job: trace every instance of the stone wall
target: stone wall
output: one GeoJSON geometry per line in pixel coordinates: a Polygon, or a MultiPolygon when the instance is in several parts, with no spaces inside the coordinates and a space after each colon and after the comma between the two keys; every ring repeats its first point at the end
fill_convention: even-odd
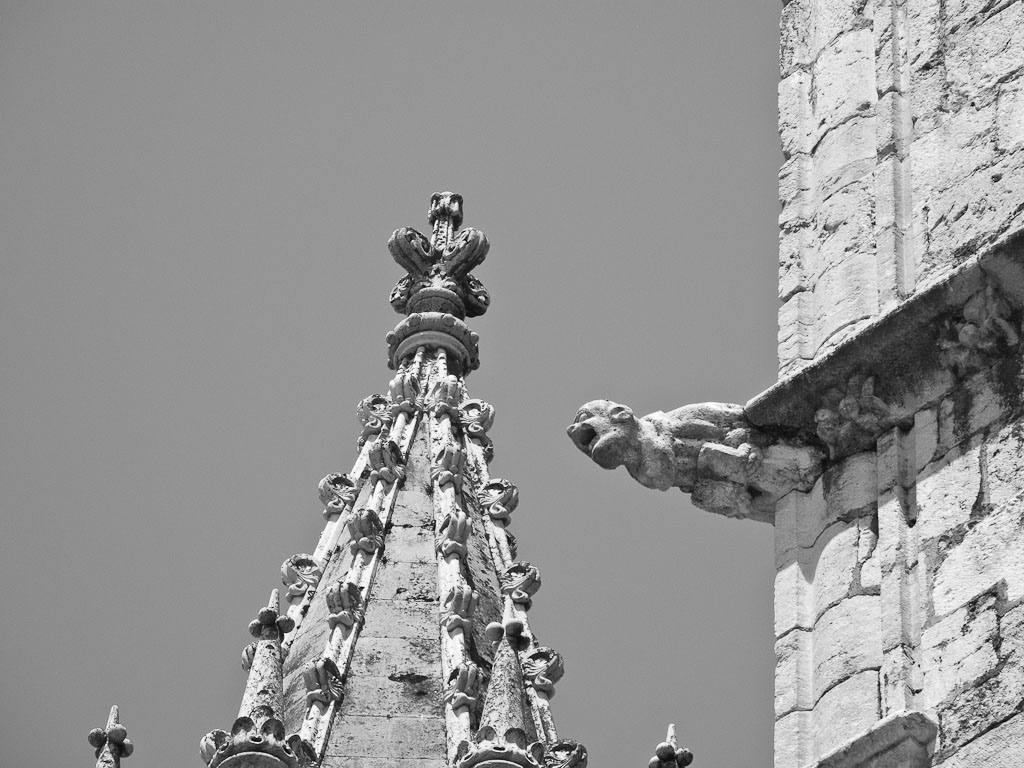
{"type": "Polygon", "coordinates": [[[875,317],[942,276],[975,253],[1020,229],[1024,214],[1024,4],[1015,0],[788,0],[782,9],[779,127],[785,161],[781,169],[779,358],[781,375],[789,375],[828,352],[875,317]]]}
{"type": "Polygon", "coordinates": [[[1019,348],[1011,355],[995,357],[973,368],[935,366],[906,381],[895,424],[877,436],[876,449],[835,460],[810,493],[792,492],[778,504],[776,519],[776,768],[815,766],[1016,766],[1024,764],[1024,475],[1024,425],[1021,421],[1019,348]],[[912,757],[856,758],[880,732],[880,722],[917,711],[938,725],[938,733],[910,744],[912,757]]]}

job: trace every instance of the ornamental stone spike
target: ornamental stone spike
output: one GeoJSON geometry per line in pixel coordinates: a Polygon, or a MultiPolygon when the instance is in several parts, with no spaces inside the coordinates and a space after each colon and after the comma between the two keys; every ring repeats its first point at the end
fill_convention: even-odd
{"type": "Polygon", "coordinates": [[[239,712],[239,717],[250,717],[258,730],[269,718],[280,718],[283,708],[283,686],[281,641],[284,635],[294,627],[294,621],[287,616],[279,613],[279,590],[273,589],[267,606],[261,608],[256,617],[249,625],[249,631],[256,639],[257,645],[239,712]]]}
{"type": "Polygon", "coordinates": [[[650,759],[648,768],[685,768],[693,762],[693,756],[689,749],[685,748],[679,749],[678,744],[675,724],[668,724],[666,740],[657,746],[655,755],[650,759]]]}
{"type": "Polygon", "coordinates": [[[127,737],[127,732],[125,728],[119,721],[119,706],[113,705],[110,711],[105,729],[96,728],[91,731],[88,736],[89,743],[95,748],[96,768],[119,768],[121,758],[130,756],[134,750],[133,743],[127,737]]]}

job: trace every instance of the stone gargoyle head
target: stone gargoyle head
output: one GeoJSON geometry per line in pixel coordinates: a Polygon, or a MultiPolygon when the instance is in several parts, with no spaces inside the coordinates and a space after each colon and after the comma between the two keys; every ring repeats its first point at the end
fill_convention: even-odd
{"type": "Polygon", "coordinates": [[[602,468],[611,469],[624,465],[633,472],[641,461],[641,450],[639,442],[640,427],[631,407],[603,399],[589,402],[580,407],[574,421],[567,429],[567,434],[576,446],[602,468]]]}

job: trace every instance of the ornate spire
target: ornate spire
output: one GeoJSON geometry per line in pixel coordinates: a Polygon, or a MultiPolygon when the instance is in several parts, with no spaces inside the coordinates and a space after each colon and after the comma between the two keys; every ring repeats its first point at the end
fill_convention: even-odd
{"type": "Polygon", "coordinates": [[[478,337],[464,322],[464,318],[482,315],[490,305],[489,295],[481,282],[469,272],[484,261],[489,249],[488,239],[481,231],[471,228],[459,230],[463,216],[461,195],[445,191],[432,196],[427,218],[433,229],[430,238],[410,227],[397,229],[387,243],[394,260],[407,271],[392,291],[389,301],[398,313],[409,315],[387,337],[390,367],[396,370],[400,361],[414,353],[417,348],[425,345],[442,348],[450,355],[449,361],[453,373],[465,374],[479,366],[478,337]]]}
{"type": "Polygon", "coordinates": [[[294,622],[290,617],[280,614],[278,589],[273,589],[267,606],[261,609],[249,626],[250,634],[256,638],[249,667],[247,682],[238,716],[230,733],[217,729],[206,735],[200,743],[200,753],[204,762],[211,768],[298,768],[297,750],[304,752],[298,736],[286,739],[283,718],[283,679],[281,639],[294,628],[294,622]]]}
{"type": "Polygon", "coordinates": [[[135,751],[131,740],[127,738],[127,732],[124,726],[119,723],[119,708],[115,704],[111,708],[105,729],[96,728],[91,731],[88,736],[89,743],[95,748],[96,768],[119,768],[121,758],[130,756],[135,751]]]}

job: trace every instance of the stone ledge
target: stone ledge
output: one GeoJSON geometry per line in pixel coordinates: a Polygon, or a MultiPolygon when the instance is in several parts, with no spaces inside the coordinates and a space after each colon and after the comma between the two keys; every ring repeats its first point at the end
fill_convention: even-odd
{"type": "Polygon", "coordinates": [[[894,713],[879,721],[868,730],[809,765],[806,768],[916,768],[930,765],[930,757],[938,728],[934,721],[922,712],[906,710],[894,713]]]}
{"type": "MultiPolygon", "coordinates": [[[[1016,233],[962,263],[942,279],[918,291],[893,309],[877,318],[828,353],[754,398],[745,407],[746,416],[755,425],[765,429],[780,428],[784,431],[815,431],[815,414],[825,394],[831,387],[840,386],[856,373],[878,374],[874,392],[898,410],[905,405],[906,396],[920,382],[922,373],[940,367],[938,342],[943,323],[938,321],[960,309],[971,296],[983,286],[986,273],[997,282],[1004,296],[1017,307],[1024,305],[1024,233],[1016,233]]],[[[911,408],[900,415],[905,417],[914,413],[911,408]]]]}

